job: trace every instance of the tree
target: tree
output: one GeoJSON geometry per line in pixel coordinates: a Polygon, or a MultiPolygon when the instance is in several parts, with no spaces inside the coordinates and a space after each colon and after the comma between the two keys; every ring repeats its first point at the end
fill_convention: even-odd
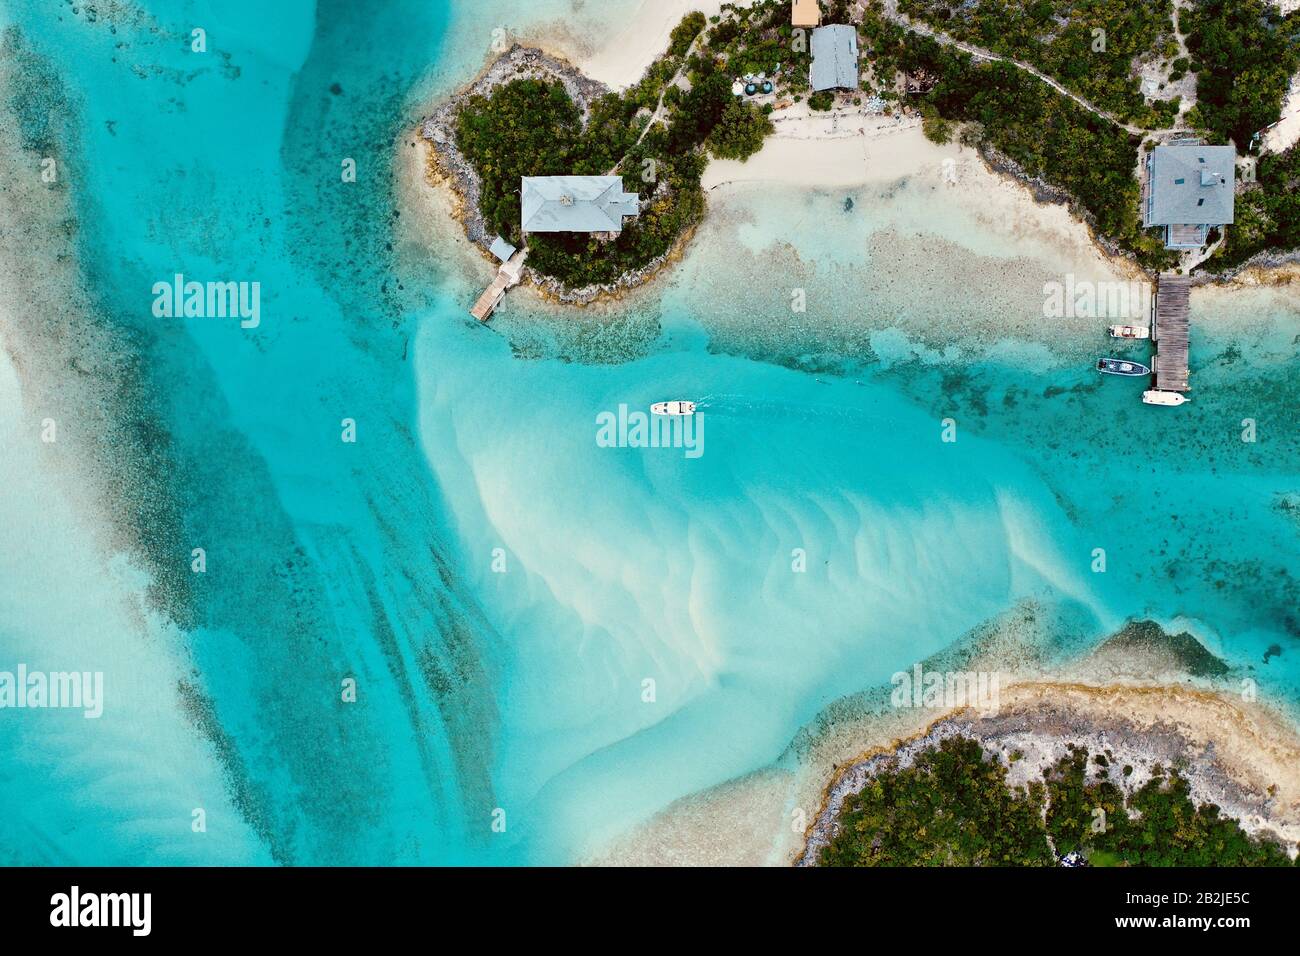
{"type": "Polygon", "coordinates": [[[713,155],[720,158],[745,160],[761,149],[765,138],[775,129],[770,119],[751,105],[733,99],[724,110],[721,117],[707,138],[706,143],[713,155]]]}

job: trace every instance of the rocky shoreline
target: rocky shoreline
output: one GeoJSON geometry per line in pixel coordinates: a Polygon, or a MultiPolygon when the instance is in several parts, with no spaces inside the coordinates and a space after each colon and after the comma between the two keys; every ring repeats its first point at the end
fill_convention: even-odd
{"type": "Polygon", "coordinates": [[[1288,251],[1268,251],[1260,253],[1238,266],[1219,273],[1213,273],[1202,270],[1193,273],[1191,280],[1192,286],[1251,286],[1286,285],[1300,280],[1300,249],[1288,251]]]}
{"type": "MultiPolygon", "coordinates": [[[[532,47],[515,44],[489,64],[471,84],[440,104],[419,123],[419,135],[430,145],[431,168],[426,176],[432,186],[447,185],[457,197],[456,215],[470,241],[491,261],[489,247],[495,235],[480,212],[481,183],[477,172],[458,147],[456,136],[456,113],[470,97],[490,94],[495,88],[518,79],[535,79],[560,82],[581,112],[585,123],[593,102],[612,91],[602,83],[589,78],[570,62],[532,47]]],[[[547,300],[568,305],[587,306],[601,301],[621,299],[628,292],[651,281],[665,267],[680,259],[695,230],[691,228],[681,235],[668,252],[614,282],[574,288],[525,266],[521,278],[547,300]]]]}
{"type": "Polygon", "coordinates": [[[1146,275],[1146,271],[1137,261],[1133,255],[1102,235],[1096,227],[1095,218],[1067,191],[1030,174],[1016,161],[990,145],[982,144],[975,149],[988,169],[995,174],[1005,177],[1026,189],[1035,202],[1046,205],[1065,205],[1071,216],[1086,226],[1092,243],[1102,254],[1113,262],[1146,275]]]}
{"type": "Polygon", "coordinates": [[[495,88],[518,79],[536,79],[561,82],[586,120],[593,102],[610,91],[602,84],[586,77],[568,62],[537,49],[516,44],[489,64],[472,83],[441,103],[418,124],[420,136],[430,144],[432,161],[440,178],[455,191],[460,201],[459,218],[468,238],[486,252],[493,237],[479,209],[481,185],[477,172],[458,147],[456,136],[456,113],[472,96],[490,94],[495,88]]]}
{"type": "Polygon", "coordinates": [[[1008,767],[1008,783],[1017,786],[1038,778],[1075,746],[1107,755],[1110,764],[1132,766],[1131,775],[1108,778],[1129,795],[1151,779],[1155,767],[1174,768],[1188,781],[1191,799],[1198,804],[1214,803],[1252,836],[1265,836],[1294,845],[1300,837],[1300,823],[1294,806],[1282,805],[1275,787],[1249,784],[1224,766],[1217,740],[1197,739],[1174,715],[1147,724],[1135,719],[1113,696],[1168,693],[1173,696],[1196,696],[1211,707],[1236,708],[1213,692],[1161,687],[1102,687],[1042,684],[1024,686],[1034,690],[987,717],[967,708],[942,716],[917,735],[865,755],[838,768],[825,792],[822,804],[806,835],[805,849],[795,865],[815,866],[821,851],[837,833],[838,817],[846,798],[863,790],[875,775],[890,767],[908,767],[919,754],[954,736],[972,737],[1008,767]],[[1071,699],[1094,698],[1103,708],[1091,712],[1071,704],[1071,699]]]}

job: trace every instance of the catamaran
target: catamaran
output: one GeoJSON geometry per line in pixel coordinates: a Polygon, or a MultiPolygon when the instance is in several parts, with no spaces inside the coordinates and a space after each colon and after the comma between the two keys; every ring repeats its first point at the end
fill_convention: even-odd
{"type": "Polygon", "coordinates": [[[1148,390],[1143,393],[1142,400],[1145,404],[1164,406],[1179,406],[1188,400],[1186,396],[1177,392],[1158,390],[1148,390]]]}
{"type": "Polygon", "coordinates": [[[1150,374],[1152,370],[1147,366],[1136,362],[1115,358],[1103,358],[1098,359],[1096,369],[1102,373],[1133,377],[1150,374]]]}
{"type": "Polygon", "coordinates": [[[652,404],[651,409],[652,414],[662,416],[689,416],[695,414],[696,408],[696,403],[688,401],[669,401],[652,404]]]}
{"type": "Polygon", "coordinates": [[[1108,328],[1109,335],[1116,338],[1131,339],[1148,339],[1150,336],[1150,329],[1146,326],[1120,325],[1113,325],[1108,328]]]}

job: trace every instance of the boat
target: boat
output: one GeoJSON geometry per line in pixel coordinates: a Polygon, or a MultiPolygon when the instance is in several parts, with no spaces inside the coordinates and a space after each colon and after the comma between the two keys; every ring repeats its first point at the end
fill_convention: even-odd
{"type": "Polygon", "coordinates": [[[1099,372],[1110,374],[1133,377],[1151,374],[1151,369],[1143,364],[1122,359],[1102,357],[1098,359],[1096,367],[1099,372]]]}
{"type": "Polygon", "coordinates": [[[1118,325],[1113,325],[1108,328],[1109,335],[1116,338],[1131,339],[1148,339],[1150,336],[1150,329],[1146,326],[1118,325]]]}
{"type": "Polygon", "coordinates": [[[688,401],[669,401],[652,404],[651,409],[652,414],[660,416],[689,416],[695,414],[696,408],[696,403],[688,401]]]}
{"type": "Polygon", "coordinates": [[[1181,393],[1161,390],[1148,390],[1143,393],[1142,400],[1145,404],[1164,406],[1178,406],[1183,404],[1189,399],[1181,393]]]}

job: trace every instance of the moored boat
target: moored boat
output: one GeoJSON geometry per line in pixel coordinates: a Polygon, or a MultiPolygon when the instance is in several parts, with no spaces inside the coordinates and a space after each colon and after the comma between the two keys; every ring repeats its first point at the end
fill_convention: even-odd
{"type": "Polygon", "coordinates": [[[1132,377],[1151,374],[1151,370],[1148,366],[1132,361],[1116,358],[1105,357],[1097,359],[1097,370],[1101,373],[1132,377]]]}
{"type": "Polygon", "coordinates": [[[1177,392],[1152,389],[1144,392],[1141,400],[1146,404],[1172,407],[1181,405],[1188,400],[1186,396],[1177,392]]]}
{"type": "Polygon", "coordinates": [[[693,415],[696,410],[696,403],[688,401],[669,401],[652,404],[651,409],[652,414],[662,416],[686,416],[693,415]]]}
{"type": "Polygon", "coordinates": [[[1108,327],[1108,331],[1111,337],[1127,339],[1148,339],[1150,336],[1150,329],[1146,326],[1120,325],[1113,325],[1108,327]]]}

